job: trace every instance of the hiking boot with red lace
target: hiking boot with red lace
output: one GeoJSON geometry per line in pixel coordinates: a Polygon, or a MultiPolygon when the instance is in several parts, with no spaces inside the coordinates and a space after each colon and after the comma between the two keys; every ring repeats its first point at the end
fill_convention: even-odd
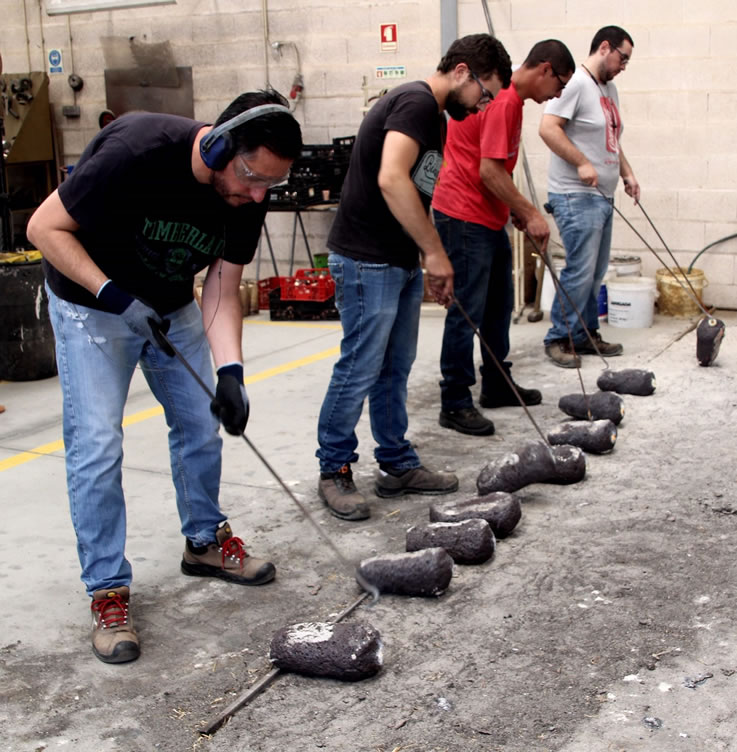
{"type": "Polygon", "coordinates": [[[252,556],[248,554],[241,539],[233,535],[230,525],[226,522],[216,531],[216,542],[200,547],[195,546],[187,538],[180,571],[189,576],[215,577],[225,581],[243,585],[260,585],[271,581],[275,578],[276,568],[272,563],[252,556]]]}
{"type": "Polygon", "coordinates": [[[129,587],[122,586],[115,588],[94,591],[91,606],[93,623],[92,630],[92,645],[94,654],[102,661],[108,663],[123,663],[135,660],[140,656],[139,641],[129,614],[129,587]]]}
{"type": "Polygon", "coordinates": [[[338,471],[330,473],[321,473],[318,485],[318,494],[321,500],[326,504],[333,515],[339,518],[352,521],[365,519],[370,516],[370,510],[365,498],[357,489],[354,483],[350,464],[345,464],[338,471]]]}

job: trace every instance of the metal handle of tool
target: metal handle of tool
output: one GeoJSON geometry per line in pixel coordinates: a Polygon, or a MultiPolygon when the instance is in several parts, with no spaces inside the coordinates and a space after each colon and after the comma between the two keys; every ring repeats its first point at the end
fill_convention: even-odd
{"type": "Polygon", "coordinates": [[[550,448],[550,445],[546,437],[534,419],[528,407],[525,403],[511,378],[499,361],[483,337],[480,331],[458,300],[453,294],[450,301],[456,305],[459,311],[472,329],[482,346],[488,354],[500,372],[515,395],[530,421],[546,445],[550,448]]]}
{"type": "MultiPolygon", "coordinates": [[[[276,471],[246,435],[244,431],[240,436],[270,473],[287,495],[298,508],[338,559],[348,570],[352,570],[357,581],[366,592],[372,596],[372,604],[379,599],[379,591],[377,587],[369,582],[365,578],[343,555],[327,534],[323,531],[307,509],[296,497],[276,471]]],[[[158,342],[171,350],[175,356],[192,376],[210,400],[215,399],[215,395],[183,355],[173,344],[166,334],[156,327],[152,327],[158,342]]]]}
{"type": "Polygon", "coordinates": [[[562,293],[575,313],[589,341],[598,355],[603,360],[605,367],[609,367],[606,359],[600,351],[585,322],[581,313],[561,283],[556,273],[553,265],[547,256],[546,252],[541,251],[534,239],[533,239],[525,229],[525,235],[529,239],[535,250],[542,259],[550,273],[557,293],[562,293]]]}
{"type": "MultiPolygon", "coordinates": [[[[659,262],[670,274],[684,291],[696,304],[699,309],[709,318],[712,314],[704,306],[698,297],[690,282],[684,273],[684,278],[689,283],[690,291],[678,276],[663,260],[660,256],[617,206],[613,203],[612,205],[614,210],[632,230],[659,262]]],[[[644,215],[670,255],[677,268],[681,268],[675,258],[655,227],[639,201],[636,202],[644,215]]],[[[608,199],[608,198],[597,185],[597,189],[601,195],[608,199]]]]}
{"type": "MultiPolygon", "coordinates": [[[[565,304],[560,296],[561,291],[575,313],[590,342],[599,356],[608,368],[608,363],[600,351],[587,326],[578,308],[570,297],[558,278],[552,263],[545,252],[540,249],[535,241],[525,229],[525,235],[529,239],[535,250],[549,270],[564,315],[563,317],[568,333],[569,342],[575,354],[575,347],[573,341],[572,331],[565,313],[565,304]]],[[[589,397],[585,387],[580,367],[576,364],[576,368],[580,386],[585,401],[588,421],[593,421],[593,417],[590,409],[589,397]]]]}
{"type": "MultiPolygon", "coordinates": [[[[201,736],[210,736],[220,729],[226,721],[247,704],[270,684],[281,672],[281,668],[275,667],[253,685],[242,693],[229,705],[220,712],[217,717],[206,726],[199,730],[201,736]]],[[[331,623],[337,624],[354,610],[369,596],[370,592],[364,592],[338,615],[331,623]]]]}

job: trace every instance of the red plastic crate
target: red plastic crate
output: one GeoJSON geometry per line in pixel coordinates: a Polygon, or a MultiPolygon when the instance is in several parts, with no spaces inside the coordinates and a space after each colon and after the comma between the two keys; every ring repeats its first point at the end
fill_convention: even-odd
{"type": "Polygon", "coordinates": [[[269,295],[270,291],[279,287],[283,280],[286,280],[290,278],[276,276],[263,279],[258,281],[258,298],[259,310],[269,310],[269,295]]]}
{"type": "MultiPolygon", "coordinates": [[[[301,269],[297,271],[292,292],[295,299],[302,300],[310,300],[323,301],[333,296],[335,292],[335,283],[327,269],[316,269],[301,269]]],[[[284,293],[282,297],[284,300],[284,293]]]]}
{"type": "Polygon", "coordinates": [[[334,302],[335,282],[327,269],[317,269],[309,268],[297,270],[295,276],[278,278],[278,283],[269,293],[271,320],[314,320],[339,318],[334,302]]]}

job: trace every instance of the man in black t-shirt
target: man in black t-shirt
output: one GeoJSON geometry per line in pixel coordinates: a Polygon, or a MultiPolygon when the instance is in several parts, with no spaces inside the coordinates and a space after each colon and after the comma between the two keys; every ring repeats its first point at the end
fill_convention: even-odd
{"type": "Polygon", "coordinates": [[[429,215],[429,206],[442,159],[444,112],[457,121],[483,107],[501,87],[509,84],[511,69],[510,59],[500,42],[486,33],[455,40],[431,77],[397,87],[376,102],[364,119],[354,145],[338,211],[328,239],[330,270],[336,284],[336,301],[343,330],[340,359],[336,362],[319,418],[317,456],[320,461],[319,496],[335,516],[351,520],[365,519],[370,513],[365,499],[353,483],[351,465],[358,459],[355,429],[368,396],[372,433],[377,445],[374,452],[379,468],[374,489],[380,498],[410,493],[443,494],[456,490],[459,481],[453,474],[425,469],[405,435],[408,425],[406,408],[407,382],[416,351],[423,286],[422,257],[427,273],[430,290],[438,303],[447,307],[453,296],[453,270],[429,215]]]}
{"type": "Polygon", "coordinates": [[[181,567],[183,574],[214,577],[244,585],[260,585],[275,578],[273,563],[248,555],[240,538],[235,537],[218,503],[222,447],[218,419],[233,436],[243,434],[248,416],[241,351],[242,315],[239,293],[243,265],[252,260],[264,220],[269,187],[284,180],[302,147],[300,128],[280,94],[263,91],[242,94],[222,113],[214,126],[175,116],[147,113],[125,114],[101,130],[84,151],[70,176],[42,203],[28,223],[27,234],[43,255],[64,405],[63,415],[68,491],[84,584],[92,600],[92,649],[103,662],[120,663],[137,659],[141,650],[128,608],[132,568],[125,555],[126,513],[121,481],[123,412],[134,368],[140,363],[151,390],[164,409],[169,431],[171,466],[185,547],[181,567]],[[217,398],[211,403],[168,343],[180,353],[217,398]],[[193,299],[194,275],[207,267],[200,311],[193,299]],[[211,358],[215,361],[218,377],[215,388],[211,358]]]}

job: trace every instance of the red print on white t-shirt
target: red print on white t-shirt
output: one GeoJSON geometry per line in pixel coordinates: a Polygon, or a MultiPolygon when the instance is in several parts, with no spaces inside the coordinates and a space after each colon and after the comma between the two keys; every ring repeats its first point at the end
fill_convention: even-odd
{"type": "Polygon", "coordinates": [[[621,119],[616,104],[609,97],[601,97],[600,100],[606,123],[606,145],[607,151],[614,153],[618,153],[618,138],[621,131],[621,119]]]}

